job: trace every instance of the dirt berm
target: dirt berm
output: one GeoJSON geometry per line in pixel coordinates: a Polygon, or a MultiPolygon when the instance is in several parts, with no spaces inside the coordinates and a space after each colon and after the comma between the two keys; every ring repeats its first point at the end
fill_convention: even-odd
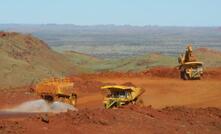
{"type": "Polygon", "coordinates": [[[74,133],[77,134],[97,134],[101,134],[105,133],[112,134],[120,134],[124,133],[131,134],[137,133],[142,134],[209,134],[220,134],[221,130],[221,110],[216,108],[200,108],[194,109],[183,107],[168,107],[157,110],[150,107],[131,106],[115,109],[105,110],[101,108],[89,109],[82,109],[77,112],[71,112],[56,114],[48,114],[49,123],[42,122],[42,114],[34,115],[30,115],[17,118],[9,119],[1,119],[0,124],[0,133],[7,134],[11,133],[24,134],[37,134],[42,133],[59,134],[57,133],[70,134],[74,133]]]}

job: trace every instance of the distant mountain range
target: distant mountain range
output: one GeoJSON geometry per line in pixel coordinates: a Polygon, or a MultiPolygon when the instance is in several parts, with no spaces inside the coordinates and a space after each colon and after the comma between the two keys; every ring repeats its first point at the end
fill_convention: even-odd
{"type": "Polygon", "coordinates": [[[13,31],[32,34],[46,42],[47,44],[55,50],[60,52],[63,51],[75,51],[92,55],[97,57],[104,58],[124,58],[129,56],[140,55],[147,53],[151,53],[155,52],[167,55],[176,55],[185,49],[186,44],[192,43],[194,48],[199,48],[203,47],[210,48],[216,50],[221,50],[221,27],[171,27],[149,26],[142,26],[144,27],[126,25],[122,26],[110,25],[82,26],[72,25],[66,25],[48,24],[44,25],[12,24],[0,24],[0,30],[9,31],[13,31]]]}

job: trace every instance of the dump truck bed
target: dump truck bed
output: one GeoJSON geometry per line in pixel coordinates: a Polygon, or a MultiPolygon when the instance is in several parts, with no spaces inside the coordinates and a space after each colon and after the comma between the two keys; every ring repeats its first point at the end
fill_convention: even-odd
{"type": "Polygon", "coordinates": [[[43,81],[37,85],[36,86],[36,93],[41,94],[49,94],[54,95],[61,94],[68,95],[72,93],[73,91],[73,89],[74,83],[67,79],[49,79],[51,80],[47,80],[43,81]]]}

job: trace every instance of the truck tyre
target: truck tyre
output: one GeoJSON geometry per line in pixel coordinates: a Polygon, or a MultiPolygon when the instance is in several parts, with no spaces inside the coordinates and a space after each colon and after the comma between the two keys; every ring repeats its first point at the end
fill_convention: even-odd
{"type": "Polygon", "coordinates": [[[180,78],[184,80],[184,71],[180,71],[180,78]]]}
{"type": "Polygon", "coordinates": [[[183,74],[183,79],[185,80],[189,80],[190,79],[188,74],[184,71],[183,74]]]}

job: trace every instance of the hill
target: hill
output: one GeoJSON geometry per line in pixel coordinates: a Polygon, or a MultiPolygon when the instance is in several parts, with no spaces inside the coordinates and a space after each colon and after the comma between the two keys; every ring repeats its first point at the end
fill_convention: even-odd
{"type": "Polygon", "coordinates": [[[61,54],[54,51],[48,47],[46,43],[30,35],[26,35],[17,33],[7,33],[1,32],[0,41],[0,79],[1,88],[4,87],[8,87],[21,86],[29,84],[33,81],[38,81],[39,79],[51,76],[59,76],[76,73],[74,70],[74,66],[71,61],[61,54]]]}
{"type": "MultiPolygon", "coordinates": [[[[100,59],[79,53],[73,52],[67,52],[63,53],[65,54],[67,58],[71,58],[74,63],[75,61],[75,65],[81,68],[81,72],[87,73],[104,72],[137,72],[147,70],[151,68],[158,67],[170,67],[174,68],[178,65],[177,60],[177,56],[166,55],[158,53],[147,53],[142,55],[132,56],[125,58],[112,58],[114,57],[107,59],[100,59]]],[[[204,62],[204,64],[206,68],[210,68],[221,67],[221,52],[206,48],[199,48],[195,50],[194,51],[195,56],[196,54],[197,60],[204,62]]]]}
{"type": "Polygon", "coordinates": [[[151,54],[146,54],[142,55],[119,59],[106,59],[91,63],[87,64],[87,66],[85,66],[86,70],[89,70],[93,72],[133,72],[137,72],[145,70],[153,67],[160,66],[166,66],[171,67],[176,65],[175,61],[176,63],[175,57],[168,56],[162,55],[158,53],[149,53],[151,54]]]}

